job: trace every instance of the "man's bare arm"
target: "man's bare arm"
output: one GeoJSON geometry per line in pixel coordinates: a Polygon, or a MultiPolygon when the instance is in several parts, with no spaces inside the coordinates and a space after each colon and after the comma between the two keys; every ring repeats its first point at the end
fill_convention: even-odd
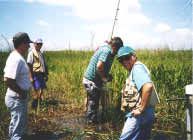
{"type": "Polygon", "coordinates": [[[23,99],[25,99],[27,94],[27,91],[21,89],[17,84],[15,79],[11,79],[11,78],[4,77],[4,81],[9,88],[19,94],[19,96],[23,99]]]}
{"type": "Polygon", "coordinates": [[[153,84],[151,83],[145,83],[142,88],[142,94],[141,105],[136,108],[132,111],[132,114],[135,116],[140,115],[146,108],[150,101],[151,94],[153,86],[153,84]]]}
{"type": "Polygon", "coordinates": [[[140,106],[141,111],[144,111],[149,103],[150,102],[150,98],[153,86],[153,84],[151,83],[145,83],[142,88],[142,95],[141,108],[140,106]]]}
{"type": "Polygon", "coordinates": [[[105,78],[103,68],[104,70],[104,63],[101,61],[100,60],[97,64],[97,69],[100,76],[104,83],[108,82],[109,81],[105,78]]]}
{"type": "Polygon", "coordinates": [[[30,81],[33,82],[33,68],[32,64],[28,63],[27,63],[30,70],[30,81]]]}

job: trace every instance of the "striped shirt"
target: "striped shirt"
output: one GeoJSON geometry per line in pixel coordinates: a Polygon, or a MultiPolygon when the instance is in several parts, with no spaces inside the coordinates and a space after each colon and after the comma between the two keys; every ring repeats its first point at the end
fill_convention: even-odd
{"type": "Polygon", "coordinates": [[[95,82],[96,85],[100,87],[103,84],[102,79],[101,79],[97,70],[97,63],[100,61],[102,61],[104,64],[103,70],[105,78],[106,77],[107,77],[112,65],[114,59],[114,55],[112,49],[111,49],[110,45],[105,45],[107,46],[104,46],[98,49],[92,57],[85,73],[85,78],[94,82],[95,82]]]}

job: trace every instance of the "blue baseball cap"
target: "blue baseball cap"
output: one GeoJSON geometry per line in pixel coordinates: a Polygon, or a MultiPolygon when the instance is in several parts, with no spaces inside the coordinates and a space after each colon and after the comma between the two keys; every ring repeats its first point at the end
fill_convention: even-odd
{"type": "Polygon", "coordinates": [[[132,48],[128,46],[124,46],[120,48],[118,52],[118,56],[117,54],[118,58],[122,56],[130,54],[134,54],[135,52],[136,51],[132,48]]]}

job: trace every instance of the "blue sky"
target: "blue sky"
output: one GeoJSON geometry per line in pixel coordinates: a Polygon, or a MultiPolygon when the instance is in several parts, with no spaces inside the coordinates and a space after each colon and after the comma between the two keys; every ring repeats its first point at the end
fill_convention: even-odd
{"type": "MultiPolygon", "coordinates": [[[[105,40],[109,40],[111,35],[112,27],[118,1],[119,0],[0,0],[0,34],[7,38],[11,45],[11,37],[17,32],[27,32],[32,40],[36,40],[38,38],[42,38],[44,42],[44,50],[81,49],[93,49],[102,44],[105,40]]],[[[120,0],[118,15],[118,20],[117,20],[113,36],[120,36],[123,40],[125,45],[129,45],[136,49],[140,48],[144,49],[151,48],[162,48],[167,45],[172,49],[190,49],[192,40],[192,0],[120,0]]],[[[0,36],[0,48],[5,47],[6,45],[5,41],[0,36]]]]}

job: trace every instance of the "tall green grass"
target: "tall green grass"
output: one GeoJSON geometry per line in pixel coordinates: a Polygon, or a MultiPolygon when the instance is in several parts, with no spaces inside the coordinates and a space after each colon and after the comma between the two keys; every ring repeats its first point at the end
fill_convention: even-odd
{"type": "Polygon", "coordinates": [[[8,121],[7,123],[8,118],[7,116],[9,115],[8,111],[5,105],[4,100],[5,95],[6,91],[6,87],[3,81],[3,71],[7,57],[8,57],[8,53],[4,52],[0,52],[0,138],[1,140],[1,136],[5,136],[5,132],[7,135],[8,129],[8,121]]]}
{"type": "MultiPolygon", "coordinates": [[[[184,87],[188,84],[192,84],[192,51],[181,51],[159,50],[152,51],[144,50],[137,50],[137,59],[147,65],[150,70],[152,75],[152,79],[154,82],[160,97],[161,102],[156,108],[156,121],[154,127],[154,129],[177,132],[180,135],[184,134],[185,128],[185,112],[184,102],[179,102],[167,103],[166,99],[170,98],[174,98],[185,97],[185,92],[184,87]]],[[[49,80],[47,84],[48,88],[44,93],[45,98],[51,98],[57,100],[64,101],[76,105],[84,104],[84,100],[86,96],[85,90],[83,88],[82,83],[82,79],[91,57],[94,52],[90,51],[63,51],[55,52],[49,51],[51,52],[44,52],[45,58],[48,65],[49,73],[49,80]]],[[[112,113],[120,112],[120,100],[121,96],[120,91],[124,85],[126,79],[129,73],[120,65],[116,59],[115,60],[111,72],[114,78],[112,83],[107,84],[111,90],[109,94],[111,99],[112,113]]],[[[1,87],[0,91],[1,95],[0,102],[0,119],[8,115],[7,110],[4,104],[5,88],[6,88],[2,81],[3,75],[3,70],[8,53],[0,53],[0,78],[0,83],[1,87]]],[[[1,119],[0,120],[0,135],[3,136],[7,133],[8,125],[1,119]]],[[[114,117],[111,115],[109,119],[113,122],[114,121],[120,121],[120,117],[114,117]]]]}
{"type": "MultiPolygon", "coordinates": [[[[142,61],[150,69],[152,76],[154,82],[158,92],[161,99],[161,103],[156,107],[156,122],[154,126],[157,129],[175,131],[180,133],[184,133],[185,128],[185,102],[175,102],[167,103],[165,99],[172,98],[176,98],[185,97],[185,86],[192,83],[192,51],[179,51],[161,50],[157,51],[139,50],[137,53],[138,60],[142,61]]],[[[46,57],[50,71],[50,79],[48,85],[48,94],[58,94],[57,96],[61,99],[66,99],[70,102],[79,104],[83,102],[85,96],[85,92],[82,85],[82,78],[89,62],[93,52],[74,51],[65,51],[63,52],[47,52],[46,57]]],[[[120,105],[120,99],[121,95],[119,91],[121,90],[124,85],[126,79],[129,73],[120,65],[116,59],[115,60],[111,72],[114,78],[113,82],[109,85],[112,90],[111,93],[111,100],[112,106],[119,107],[120,105]]]]}

